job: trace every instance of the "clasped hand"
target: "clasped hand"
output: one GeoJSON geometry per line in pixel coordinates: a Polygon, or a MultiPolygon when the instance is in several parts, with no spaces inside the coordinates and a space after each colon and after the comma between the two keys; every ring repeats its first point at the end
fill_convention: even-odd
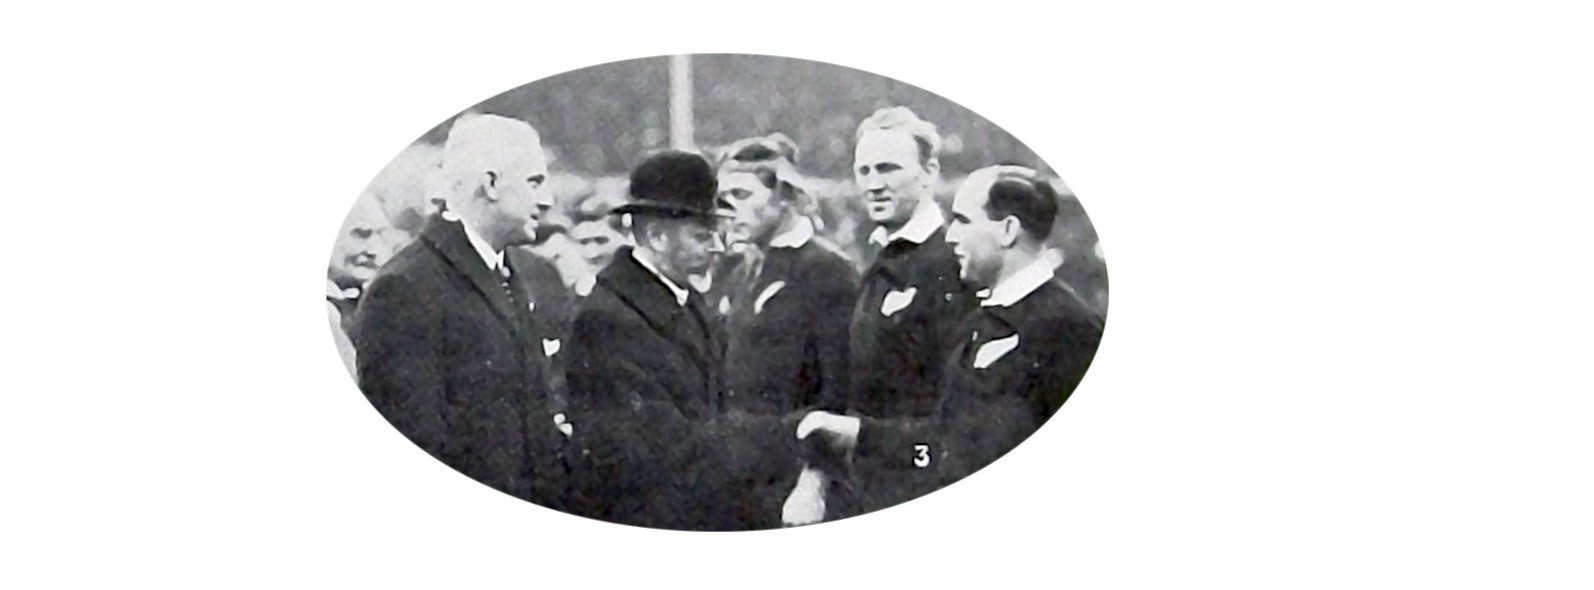
{"type": "Polygon", "coordinates": [[[804,440],[814,433],[819,433],[830,447],[841,450],[850,450],[856,447],[861,425],[860,418],[834,414],[824,411],[811,411],[799,423],[796,430],[797,439],[804,440]]]}

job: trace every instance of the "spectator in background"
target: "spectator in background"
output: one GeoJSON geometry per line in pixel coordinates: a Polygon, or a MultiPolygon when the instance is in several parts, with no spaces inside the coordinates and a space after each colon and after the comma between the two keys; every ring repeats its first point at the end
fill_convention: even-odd
{"type": "Polygon", "coordinates": [[[1059,206],[1052,244],[1064,253],[1064,261],[1057,268],[1056,276],[1062,284],[1063,288],[1082,300],[1099,321],[1105,318],[1107,303],[1107,274],[1096,233],[1078,199],[1060,179],[1050,179],[1049,184],[1059,195],[1059,206]]]}
{"type": "Polygon", "coordinates": [[[410,145],[384,167],[368,186],[369,197],[375,200],[394,230],[392,238],[395,251],[419,237],[425,221],[439,210],[439,195],[443,194],[441,171],[441,146],[418,141],[410,145]]]}
{"type": "Polygon", "coordinates": [[[600,182],[598,190],[576,203],[570,235],[581,258],[585,263],[583,271],[573,282],[573,289],[578,297],[584,297],[591,292],[597,273],[609,265],[619,248],[632,245],[622,215],[611,215],[611,212],[625,203],[624,193],[608,192],[605,183],[600,182]]]}
{"type": "Polygon", "coordinates": [[[391,240],[392,229],[386,216],[370,193],[365,193],[357,200],[345,221],[334,245],[332,257],[328,265],[328,299],[340,317],[339,329],[346,332],[360,298],[367,284],[387,261],[395,250],[391,240]]]}

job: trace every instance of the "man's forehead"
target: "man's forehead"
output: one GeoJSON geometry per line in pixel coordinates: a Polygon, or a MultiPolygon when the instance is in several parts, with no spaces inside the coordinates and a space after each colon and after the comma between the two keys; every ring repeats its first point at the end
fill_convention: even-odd
{"type": "Polygon", "coordinates": [[[762,186],[761,182],[755,174],[743,171],[736,172],[726,172],[720,174],[718,180],[720,192],[724,192],[731,189],[738,188],[745,189],[752,188],[753,185],[762,186]]]}
{"type": "Polygon", "coordinates": [[[530,173],[546,173],[548,166],[546,156],[540,145],[533,144],[528,146],[522,146],[505,155],[502,168],[506,170],[512,170],[530,173]]]}
{"type": "Polygon", "coordinates": [[[973,207],[982,207],[988,198],[989,192],[996,179],[996,174],[988,169],[983,169],[970,174],[960,186],[954,196],[954,208],[973,207]]]}
{"type": "Polygon", "coordinates": [[[602,235],[611,233],[609,227],[605,221],[589,220],[576,223],[569,231],[572,236],[579,237],[585,237],[602,235]]]}
{"type": "Polygon", "coordinates": [[[916,161],[918,156],[918,147],[911,134],[905,130],[895,129],[869,130],[859,137],[855,151],[855,157],[861,164],[871,161],[904,160],[916,161]]]}
{"type": "Polygon", "coordinates": [[[379,230],[388,225],[388,219],[374,198],[363,195],[357,201],[345,220],[345,230],[359,229],[366,230],[379,230]]]}

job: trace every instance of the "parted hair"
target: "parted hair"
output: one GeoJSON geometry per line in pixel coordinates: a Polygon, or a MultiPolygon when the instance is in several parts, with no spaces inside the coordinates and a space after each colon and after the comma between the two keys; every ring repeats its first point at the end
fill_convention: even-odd
{"type": "Polygon", "coordinates": [[[1025,231],[1037,240],[1045,240],[1050,236],[1059,206],[1059,196],[1052,184],[1039,176],[1035,170],[1021,166],[1003,165],[985,169],[994,175],[984,208],[990,219],[999,220],[1011,216],[1015,217],[1025,231]]]}

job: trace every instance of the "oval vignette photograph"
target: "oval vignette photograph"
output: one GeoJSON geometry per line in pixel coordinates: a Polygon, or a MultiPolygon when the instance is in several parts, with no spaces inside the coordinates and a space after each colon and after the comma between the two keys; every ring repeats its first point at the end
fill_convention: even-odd
{"type": "MultiPolygon", "coordinates": [[[[525,84],[463,109],[403,146],[354,201],[328,261],[327,311],[344,364],[373,408],[408,440],[458,474],[537,505],[596,520],[659,529],[719,531],[776,529],[845,519],[903,503],[969,477],[1022,443],[1075,395],[1102,336],[1107,308],[1107,275],[1100,242],[1078,198],[1050,165],[998,125],[928,90],[871,73],[819,62],[759,55],[700,54],[652,57],[592,66],[525,84]]],[[[441,468],[415,477],[454,477],[441,468]]]]}

